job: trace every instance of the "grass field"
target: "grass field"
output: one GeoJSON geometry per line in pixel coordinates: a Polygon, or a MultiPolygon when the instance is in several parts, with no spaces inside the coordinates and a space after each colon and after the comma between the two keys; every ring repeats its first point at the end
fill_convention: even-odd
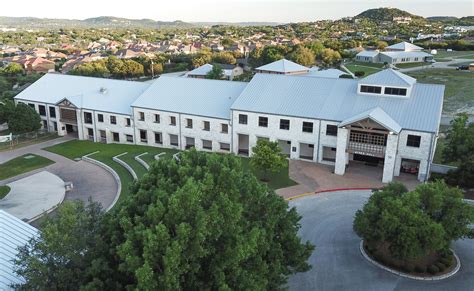
{"type": "Polygon", "coordinates": [[[10,187],[6,185],[2,186],[0,186],[0,199],[4,198],[10,191],[10,187]]]}
{"type": "MultiPolygon", "coordinates": [[[[117,144],[104,144],[85,141],[73,140],[50,147],[44,149],[46,150],[72,159],[79,158],[87,154],[98,151],[100,152],[90,156],[106,164],[115,170],[120,177],[122,185],[121,199],[119,201],[129,193],[129,185],[133,180],[129,172],[119,164],[113,161],[112,157],[125,152],[129,153],[119,158],[130,165],[136,173],[139,178],[146,174],[146,169],[134,159],[135,156],[147,152],[149,153],[140,157],[149,164],[155,161],[154,156],[159,153],[166,153],[161,158],[170,158],[179,150],[146,146],[117,144]]],[[[271,175],[268,185],[274,189],[295,185],[296,183],[289,178],[288,173],[288,166],[281,171],[271,175]]],[[[250,170],[247,158],[241,158],[244,169],[250,170]]],[[[261,178],[261,173],[253,172],[257,177],[261,178]]]]}
{"type": "Polygon", "coordinates": [[[3,180],[12,177],[40,168],[47,166],[55,162],[43,157],[32,154],[25,154],[25,155],[15,158],[4,163],[0,165],[0,180],[3,180]]]}
{"type": "Polygon", "coordinates": [[[346,68],[350,70],[353,74],[357,71],[364,71],[366,76],[377,72],[381,70],[383,70],[382,69],[384,65],[383,64],[375,63],[355,62],[350,62],[352,63],[345,64],[346,68]]]}
{"type": "Polygon", "coordinates": [[[396,66],[396,67],[401,69],[417,67],[426,66],[431,66],[429,65],[431,64],[422,62],[419,62],[415,63],[403,63],[394,65],[396,66]]]}
{"type": "Polygon", "coordinates": [[[466,71],[457,71],[453,69],[427,69],[429,70],[424,70],[409,72],[407,74],[417,79],[418,83],[443,84],[446,86],[443,110],[444,113],[452,113],[461,108],[468,110],[474,110],[474,73],[466,71]]]}
{"type": "MultiPolygon", "coordinates": [[[[434,56],[435,60],[441,59],[440,60],[446,59],[457,58],[474,59],[474,51],[458,51],[448,52],[445,50],[437,50],[437,54],[435,55],[434,56]]],[[[426,51],[429,53],[430,53],[430,51],[426,51]]]]}

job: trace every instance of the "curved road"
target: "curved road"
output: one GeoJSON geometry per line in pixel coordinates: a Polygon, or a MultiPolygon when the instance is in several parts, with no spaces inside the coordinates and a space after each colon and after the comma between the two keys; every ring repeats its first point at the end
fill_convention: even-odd
{"type": "Polygon", "coordinates": [[[304,241],[309,240],[317,246],[309,261],[314,267],[309,271],[292,276],[289,281],[290,290],[401,290],[474,290],[474,240],[461,240],[454,243],[453,248],[459,256],[462,264],[459,272],[452,277],[444,280],[434,282],[413,280],[399,277],[376,267],[361,256],[359,249],[360,238],[352,231],[352,223],[356,210],[360,209],[370,196],[370,191],[342,191],[303,197],[289,202],[291,206],[295,206],[302,217],[300,233],[304,241]]]}
{"type": "Polygon", "coordinates": [[[109,172],[98,166],[82,161],[77,162],[56,154],[43,150],[43,148],[71,140],[69,137],[63,137],[9,151],[0,152],[0,164],[19,156],[30,153],[42,156],[54,161],[55,163],[49,166],[42,168],[8,179],[0,181],[0,186],[9,183],[41,171],[45,170],[57,175],[64,181],[73,183],[74,189],[66,193],[65,200],[74,200],[79,199],[87,202],[90,197],[93,200],[101,203],[104,209],[111,205],[114,201],[118,186],[114,178],[109,172]]]}

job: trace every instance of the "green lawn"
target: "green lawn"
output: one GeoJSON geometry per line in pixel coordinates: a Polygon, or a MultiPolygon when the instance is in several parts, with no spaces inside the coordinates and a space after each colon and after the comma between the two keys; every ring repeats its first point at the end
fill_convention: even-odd
{"type": "MultiPolygon", "coordinates": [[[[133,180],[129,172],[123,167],[112,160],[112,157],[125,152],[129,152],[126,155],[119,157],[133,168],[139,178],[146,173],[146,169],[134,159],[135,156],[146,152],[149,153],[140,157],[149,164],[155,161],[154,156],[159,153],[163,152],[167,153],[161,158],[170,158],[179,150],[146,146],[119,144],[109,144],[95,143],[88,141],[73,140],[46,148],[45,150],[73,159],[79,158],[87,154],[98,151],[100,152],[90,156],[106,164],[115,170],[120,177],[122,184],[122,188],[121,197],[119,201],[129,193],[128,186],[133,180]]],[[[288,166],[281,170],[283,171],[270,175],[270,181],[268,184],[271,188],[276,189],[294,185],[297,184],[288,177],[288,166]]],[[[248,160],[250,159],[241,157],[244,169],[249,169],[248,160]]],[[[262,174],[253,172],[260,178],[262,174]]]]}
{"type": "Polygon", "coordinates": [[[418,62],[414,63],[403,63],[394,65],[396,66],[396,67],[401,69],[417,67],[426,66],[430,66],[430,64],[429,63],[421,62],[418,62]]]}
{"type": "MultiPolygon", "coordinates": [[[[435,60],[442,59],[454,58],[459,58],[474,59],[474,51],[458,51],[448,52],[445,50],[437,50],[437,54],[435,55],[434,56],[435,60]]],[[[430,53],[430,51],[426,51],[429,53],[430,53]]]]}
{"type": "Polygon", "coordinates": [[[459,71],[452,69],[428,69],[426,70],[422,70],[410,72],[407,72],[407,74],[417,79],[417,82],[422,83],[442,84],[446,85],[443,109],[443,113],[452,113],[461,108],[474,108],[474,73],[467,71],[459,71]]]}
{"type": "Polygon", "coordinates": [[[365,72],[365,76],[375,73],[383,69],[383,64],[376,63],[356,62],[350,62],[352,63],[345,64],[345,67],[353,73],[357,71],[361,71],[365,72]]]}
{"type": "MultiPolygon", "coordinates": [[[[23,136],[17,139],[14,139],[13,145],[9,142],[4,142],[0,143],[0,151],[15,149],[42,142],[54,139],[60,137],[55,133],[51,132],[46,132],[44,133],[39,134],[35,137],[27,137],[23,135],[23,136]]],[[[8,135],[10,133],[7,129],[3,134],[0,133],[0,135],[8,135]]]]}
{"type": "Polygon", "coordinates": [[[2,186],[0,186],[0,199],[4,198],[10,191],[10,187],[6,185],[2,186]]]}
{"type": "Polygon", "coordinates": [[[53,164],[54,162],[44,157],[31,154],[25,154],[25,155],[15,158],[4,163],[0,165],[0,180],[3,180],[12,177],[40,168],[53,164]]]}

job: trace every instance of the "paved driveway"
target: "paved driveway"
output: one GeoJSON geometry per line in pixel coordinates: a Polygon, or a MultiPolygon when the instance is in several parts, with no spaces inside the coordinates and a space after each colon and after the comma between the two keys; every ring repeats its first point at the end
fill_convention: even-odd
{"type": "Polygon", "coordinates": [[[94,201],[100,202],[104,208],[110,206],[114,201],[118,186],[114,178],[109,172],[98,166],[82,161],[77,162],[56,154],[43,150],[43,148],[64,142],[73,139],[69,137],[60,138],[29,146],[10,151],[0,152],[0,164],[19,156],[29,153],[33,153],[55,161],[55,164],[39,169],[8,179],[0,181],[0,186],[31,175],[38,172],[45,170],[57,175],[66,182],[72,182],[74,186],[73,190],[66,193],[65,200],[74,200],[79,199],[86,202],[90,197],[94,201]]]}
{"type": "Polygon", "coordinates": [[[314,267],[309,271],[292,276],[289,281],[290,290],[400,290],[474,290],[474,240],[465,240],[454,242],[453,247],[460,258],[462,266],[459,272],[451,278],[436,282],[430,282],[418,281],[399,277],[378,268],[374,266],[363,258],[359,250],[360,240],[352,230],[352,223],[355,212],[362,207],[370,195],[370,191],[342,191],[303,197],[289,202],[291,206],[295,206],[303,217],[301,221],[302,227],[300,231],[303,240],[309,240],[317,246],[309,261],[314,267]]]}

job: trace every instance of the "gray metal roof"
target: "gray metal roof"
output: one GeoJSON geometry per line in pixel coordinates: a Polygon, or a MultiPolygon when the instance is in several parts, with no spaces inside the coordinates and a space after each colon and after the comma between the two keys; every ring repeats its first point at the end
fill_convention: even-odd
{"type": "Polygon", "coordinates": [[[373,57],[377,56],[380,52],[377,50],[364,50],[360,52],[355,56],[368,57],[373,57]]]}
{"type": "MultiPolygon", "coordinates": [[[[379,54],[387,56],[393,59],[396,58],[414,58],[418,57],[419,58],[432,57],[432,55],[425,52],[419,51],[390,51],[386,52],[382,52],[379,54]]],[[[423,59],[420,59],[420,62],[423,62],[423,59]]]]}
{"type": "Polygon", "coordinates": [[[320,78],[297,76],[262,74],[257,74],[251,81],[231,107],[231,109],[272,114],[325,120],[342,121],[373,108],[379,107],[403,128],[421,131],[436,132],[438,128],[442,109],[444,90],[444,85],[421,84],[417,83],[413,85],[411,96],[406,98],[357,94],[358,80],[348,79],[320,78]]]}
{"type": "Polygon", "coordinates": [[[14,273],[14,266],[12,261],[18,253],[18,247],[23,246],[32,238],[38,234],[38,230],[26,223],[2,210],[0,210],[0,290],[10,290],[10,285],[21,283],[25,280],[14,273]]]}
{"type": "Polygon", "coordinates": [[[309,71],[309,68],[306,67],[293,62],[285,59],[282,59],[256,68],[256,70],[268,71],[284,73],[298,72],[305,71],[309,71]]]}
{"type": "Polygon", "coordinates": [[[405,87],[409,87],[416,83],[416,79],[392,69],[386,69],[370,75],[364,78],[359,80],[359,84],[374,85],[392,86],[405,87]]]}
{"type": "Polygon", "coordinates": [[[57,74],[47,74],[18,94],[15,98],[29,101],[55,104],[65,98],[66,98],[81,108],[130,115],[131,113],[131,103],[151,84],[147,83],[118,80],[57,74]]]}
{"type": "Polygon", "coordinates": [[[401,43],[394,44],[387,47],[384,49],[394,49],[406,51],[412,51],[423,50],[423,48],[415,45],[411,43],[405,42],[399,42],[401,43]]]}
{"type": "Polygon", "coordinates": [[[146,108],[186,114],[212,117],[224,119],[230,119],[230,107],[248,83],[240,82],[202,79],[169,77],[161,76],[131,105],[135,107],[146,108]]]}

